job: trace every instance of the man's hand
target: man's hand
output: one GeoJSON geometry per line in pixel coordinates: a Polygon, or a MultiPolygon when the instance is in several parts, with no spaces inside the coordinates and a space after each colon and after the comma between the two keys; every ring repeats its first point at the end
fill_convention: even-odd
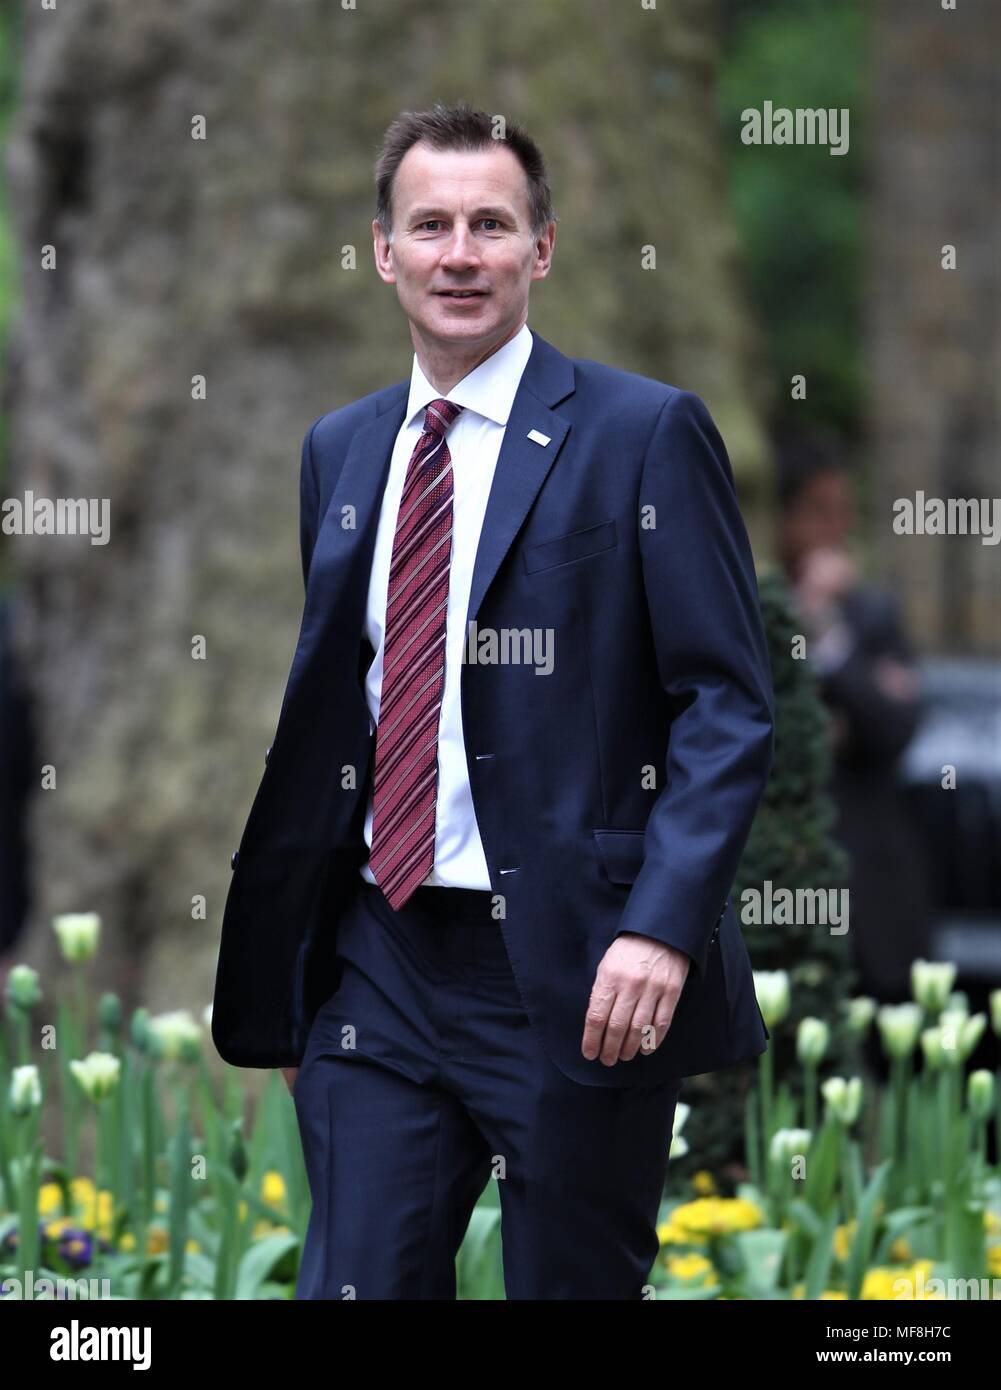
{"type": "Polygon", "coordinates": [[[809,552],[804,558],[795,588],[797,606],[804,618],[819,625],[825,625],[831,621],[840,601],[858,581],[857,567],[849,552],[837,547],[822,547],[809,552]]]}
{"type": "Polygon", "coordinates": [[[625,932],[615,938],[599,964],[588,1007],[582,1043],[582,1053],[589,1061],[598,1056],[604,1065],[611,1066],[620,1060],[631,1060],[641,1048],[645,1053],[654,1051],[662,1042],[669,1028],[692,961],[685,953],[642,934],[625,932]]]}
{"type": "Polygon", "coordinates": [[[299,1068],[297,1067],[281,1067],[280,1069],[290,1094],[293,1092],[295,1082],[299,1068]]]}

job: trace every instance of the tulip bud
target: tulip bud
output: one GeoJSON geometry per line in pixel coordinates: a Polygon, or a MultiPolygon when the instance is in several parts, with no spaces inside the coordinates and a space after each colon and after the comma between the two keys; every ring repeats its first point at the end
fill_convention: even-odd
{"type": "Polygon", "coordinates": [[[41,1090],[38,1069],[36,1065],[22,1065],[12,1069],[9,1095],[9,1109],[16,1118],[24,1118],[38,1108],[41,1103],[41,1090]]]}
{"type": "Polygon", "coordinates": [[[798,1060],[805,1065],[818,1065],[825,1055],[829,1044],[830,1030],[826,1022],[816,1017],[803,1017],[797,1027],[796,1046],[798,1060]]]}
{"type": "Polygon", "coordinates": [[[911,974],[912,997],[929,1013],[936,1014],[945,1007],[954,984],[957,968],[953,962],[929,962],[922,959],[912,961],[911,974]]]}
{"type": "Polygon", "coordinates": [[[92,958],[96,952],[99,938],[101,921],[97,913],[72,913],[55,916],[52,923],[57,935],[63,958],[72,963],[80,963],[92,958]]]}
{"type": "Polygon", "coordinates": [[[201,1029],[188,1010],[176,1010],[149,1019],[149,1038],[151,1055],[163,1060],[188,1062],[197,1061],[200,1054],[201,1029]]]}
{"type": "Polygon", "coordinates": [[[985,1120],[991,1115],[994,1103],[994,1078],[991,1072],[985,1069],[979,1069],[972,1072],[967,1079],[967,1098],[970,1111],[977,1119],[985,1120]]]}
{"type": "Polygon", "coordinates": [[[944,1064],[958,1066],[965,1062],[976,1046],[986,1027],[986,1015],[981,1013],[970,1017],[963,1010],[945,1010],[939,1017],[939,1027],[944,1064]]]}
{"type": "Polygon", "coordinates": [[[867,996],[857,996],[848,1001],[847,1008],[847,1021],[849,1030],[856,1039],[862,1039],[868,1030],[876,1013],[877,1002],[874,998],[867,996]]]}
{"type": "Polygon", "coordinates": [[[856,1076],[847,1081],[841,1077],[831,1077],[820,1086],[827,1108],[827,1115],[846,1128],[854,1124],[858,1117],[862,1095],[862,1080],[856,1076]]]}
{"type": "Polygon", "coordinates": [[[996,1035],[1001,1036],[1001,989],[996,989],[989,992],[989,1003],[991,1023],[992,1030],[996,1035]]]}
{"type": "Polygon", "coordinates": [[[71,1060],[68,1067],[87,1097],[96,1103],[101,1102],[114,1092],[119,1083],[121,1066],[120,1059],[112,1053],[91,1052],[84,1060],[71,1060]]]}
{"type": "Polygon", "coordinates": [[[962,1062],[968,1060],[978,1044],[987,1027],[987,1018],[985,1013],[977,1013],[965,1019],[960,1034],[960,1052],[962,1062]]]}
{"type": "Polygon", "coordinates": [[[753,972],[753,981],[759,1007],[766,1026],[770,1029],[774,1027],[786,1017],[790,1006],[789,974],[785,970],[753,972]]]}
{"type": "Polygon", "coordinates": [[[812,1138],[811,1131],[801,1128],[785,1128],[776,1130],[770,1141],[769,1154],[771,1160],[786,1169],[796,1157],[807,1154],[812,1138]]]}
{"type": "Polygon", "coordinates": [[[145,1054],[149,1052],[149,1011],[145,1006],[139,1006],[133,1012],[130,1028],[132,1043],[139,1052],[145,1054]]]}
{"type": "Polygon", "coordinates": [[[117,995],[112,992],[107,992],[101,996],[98,1007],[98,1018],[101,1028],[114,1034],[120,1030],[122,1021],[122,1012],[121,1003],[117,995]]]}
{"type": "Polygon", "coordinates": [[[899,1005],[885,1005],[879,1008],[877,1015],[877,1022],[885,1054],[891,1058],[902,1058],[910,1056],[916,1047],[922,1023],[922,1010],[916,1003],[904,1003],[899,1005]]]}
{"type": "Polygon", "coordinates": [[[11,969],[8,975],[6,985],[6,996],[10,1004],[21,1011],[28,1011],[42,999],[38,971],[25,964],[19,964],[11,969]]]}

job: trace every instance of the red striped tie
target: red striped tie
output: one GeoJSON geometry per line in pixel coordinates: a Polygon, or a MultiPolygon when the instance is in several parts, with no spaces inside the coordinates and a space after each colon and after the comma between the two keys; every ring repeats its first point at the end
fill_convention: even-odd
{"type": "Polygon", "coordinates": [[[383,672],[376,740],[373,801],[374,813],[369,868],[393,909],[398,910],[433,869],[434,860],[438,733],[444,681],[446,624],[451,552],[453,477],[445,433],[463,407],[438,398],[426,407],[424,430],[410,460],[397,518],[388,583],[383,659],[383,672]]]}

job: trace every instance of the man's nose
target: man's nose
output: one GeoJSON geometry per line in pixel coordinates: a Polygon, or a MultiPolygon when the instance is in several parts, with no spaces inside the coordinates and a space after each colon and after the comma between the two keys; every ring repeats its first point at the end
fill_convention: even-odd
{"type": "Polygon", "coordinates": [[[449,263],[466,263],[475,258],[477,254],[472,235],[467,225],[457,224],[450,237],[442,259],[449,263]]]}

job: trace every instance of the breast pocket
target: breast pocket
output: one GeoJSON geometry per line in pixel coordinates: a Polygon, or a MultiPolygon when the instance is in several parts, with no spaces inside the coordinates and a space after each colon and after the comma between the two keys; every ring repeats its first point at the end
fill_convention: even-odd
{"type": "Polygon", "coordinates": [[[525,546],[523,553],[526,572],[532,573],[581,559],[614,548],[617,544],[616,528],[614,518],[591,526],[560,535],[549,540],[525,546]]]}

